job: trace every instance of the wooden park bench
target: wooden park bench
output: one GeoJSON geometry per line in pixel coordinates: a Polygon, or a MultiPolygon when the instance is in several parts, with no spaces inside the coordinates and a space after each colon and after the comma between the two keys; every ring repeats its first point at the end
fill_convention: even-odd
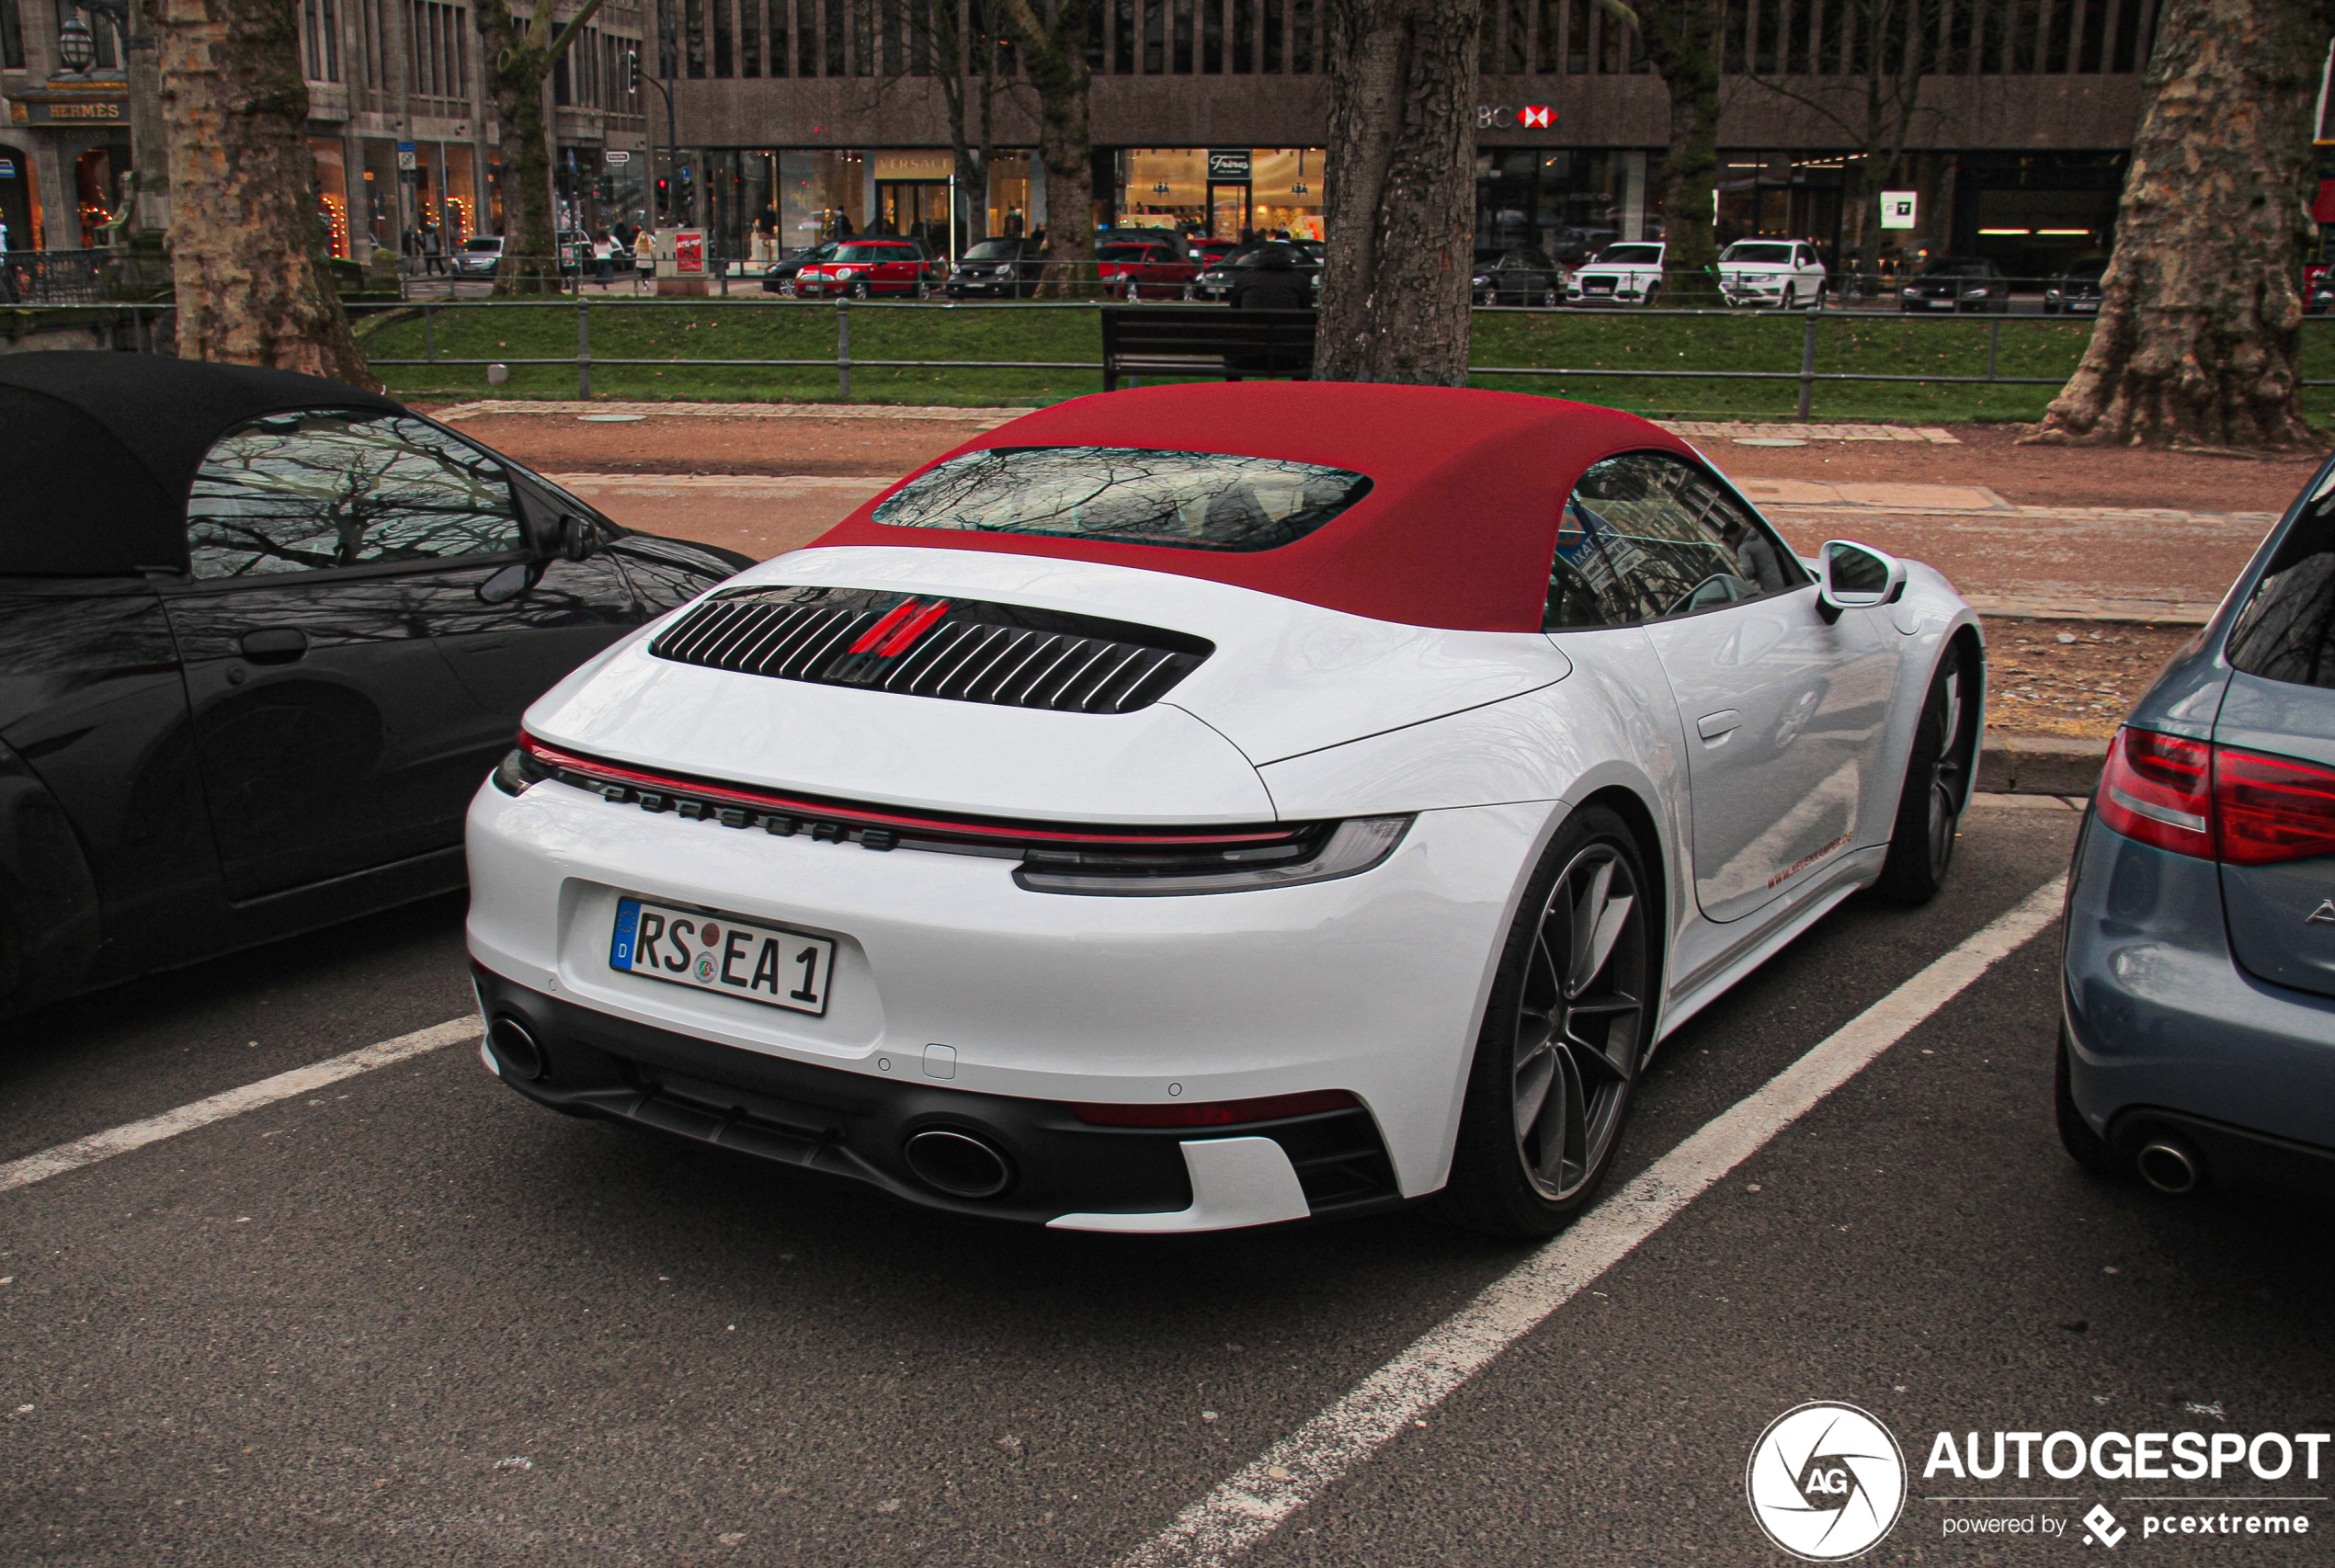
{"type": "Polygon", "coordinates": [[[1316,312],[1311,310],[1236,310],[1222,304],[1108,307],[1101,309],[1105,391],[1116,391],[1121,377],[1140,375],[1218,378],[1236,381],[1247,377],[1308,380],[1314,357],[1316,312]]]}

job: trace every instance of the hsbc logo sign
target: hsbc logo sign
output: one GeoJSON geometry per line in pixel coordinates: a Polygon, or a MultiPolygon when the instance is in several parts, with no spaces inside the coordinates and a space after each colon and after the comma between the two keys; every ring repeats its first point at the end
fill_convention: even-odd
{"type": "Polygon", "coordinates": [[[1553,130],[1559,116],[1554,107],[1544,104],[1530,104],[1522,106],[1478,106],[1476,127],[1479,131],[1497,130],[1553,130]]]}

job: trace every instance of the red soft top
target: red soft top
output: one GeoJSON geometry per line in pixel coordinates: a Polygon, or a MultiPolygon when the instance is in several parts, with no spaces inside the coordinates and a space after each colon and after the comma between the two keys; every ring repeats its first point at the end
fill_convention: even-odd
{"type": "Polygon", "coordinates": [[[1090,561],[1206,578],[1373,619],[1452,630],[1540,631],[1559,511],[1587,466],[1623,450],[1658,449],[1692,457],[1686,444],[1642,417],[1589,404],[1488,391],[1357,383],[1249,381],[1149,388],[1084,397],[1033,413],[970,441],[941,459],[988,448],[1102,445],[1233,454],[1328,465],[1367,474],[1374,483],[1369,495],[1303,540],[1269,551],[1236,553],[1088,540],[877,525],[871,512],[895,484],[813,542],[814,547],[871,545],[963,550],[1090,561]]]}

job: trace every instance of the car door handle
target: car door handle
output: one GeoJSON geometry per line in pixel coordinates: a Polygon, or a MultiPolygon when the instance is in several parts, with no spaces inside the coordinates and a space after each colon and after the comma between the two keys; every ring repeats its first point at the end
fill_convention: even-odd
{"type": "Polygon", "coordinates": [[[1704,716],[1696,722],[1697,733],[1706,742],[1717,742],[1743,723],[1743,716],[1738,710],[1727,710],[1704,716]]]}
{"type": "Polygon", "coordinates": [[[239,642],[239,650],[245,660],[256,665],[279,665],[296,662],[305,654],[310,645],[306,632],[297,628],[269,628],[245,632],[239,642]]]}

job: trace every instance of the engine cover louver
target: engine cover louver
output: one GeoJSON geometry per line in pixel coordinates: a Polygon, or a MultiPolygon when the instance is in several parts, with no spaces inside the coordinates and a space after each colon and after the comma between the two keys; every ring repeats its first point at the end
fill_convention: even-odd
{"type": "Polygon", "coordinates": [[[850,588],[761,585],[719,592],[653,640],[650,653],[677,662],[766,676],[948,699],[1076,712],[1125,713],[1156,701],[1214,651],[1213,643],[1189,635],[1109,619],[980,601],[850,588]]]}

